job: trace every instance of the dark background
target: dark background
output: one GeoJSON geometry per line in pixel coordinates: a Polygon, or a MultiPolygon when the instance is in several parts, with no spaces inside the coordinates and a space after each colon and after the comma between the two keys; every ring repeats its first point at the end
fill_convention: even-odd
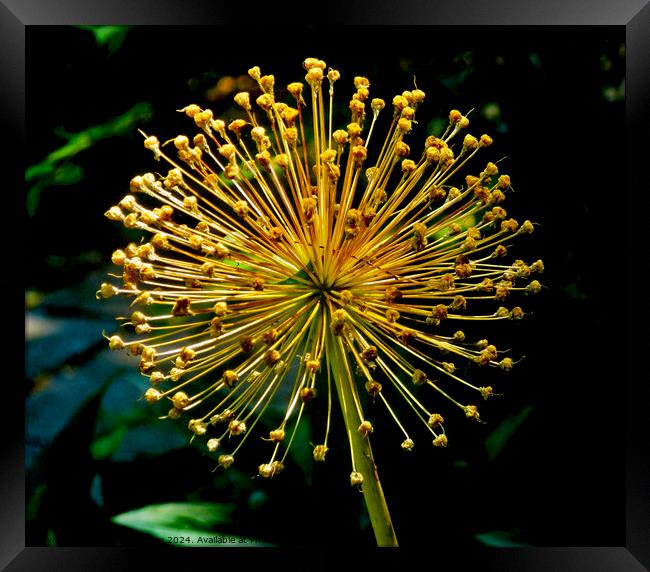
{"type": "MultiPolygon", "coordinates": [[[[506,206],[515,217],[539,222],[538,232],[518,248],[522,257],[545,260],[542,297],[521,303],[533,313],[525,322],[494,332],[526,359],[496,387],[506,395],[481,407],[487,425],[467,425],[461,418],[449,425],[451,448],[440,452],[423,444],[407,457],[388,434],[378,432],[372,443],[400,543],[406,547],[433,543],[461,545],[609,546],[624,545],[623,396],[624,365],[613,348],[624,345],[622,276],[623,135],[624,28],[605,27],[289,28],[174,28],[138,27],[122,30],[103,43],[95,31],[73,27],[31,27],[27,29],[27,166],[39,165],[72,134],[86,133],[90,143],[76,154],[48,164],[28,181],[27,355],[25,389],[27,397],[27,545],[124,545],[152,543],[151,537],[111,523],[111,516],[154,503],[204,501],[235,504],[232,521],[217,530],[285,546],[351,543],[370,546],[374,541],[358,494],[348,486],[348,456],[344,445],[323,465],[312,466],[308,447],[299,449],[285,473],[269,482],[251,478],[260,459],[253,443],[242,452],[251,462],[227,473],[211,472],[214,464],[199,449],[185,446],[186,431],[158,421],[137,400],[144,387],[133,362],[107,352],[100,330],[114,331],[112,320],[127,304],[95,302],[94,291],[109,269],[110,253],[133,237],[102,214],[125,194],[132,175],[156,168],[137,131],[138,127],[165,140],[179,133],[193,134],[192,123],[174,111],[192,102],[211,107],[217,115],[232,113],[232,94],[220,77],[244,75],[253,64],[276,76],[278,86],[302,79],[302,59],[317,56],[342,72],[341,87],[356,74],[370,77],[373,95],[389,100],[416,82],[428,95],[418,115],[420,129],[409,138],[413,149],[454,108],[472,111],[470,132],[495,136],[489,159],[502,161],[515,189],[506,206]],[[524,412],[529,413],[491,461],[484,445],[496,429],[524,412]],[[118,126],[116,135],[90,128],[105,125],[140,103],[139,114],[118,126]]],[[[332,443],[343,437],[335,416],[332,443]]],[[[322,418],[316,413],[312,427],[316,440],[322,418]]]]}

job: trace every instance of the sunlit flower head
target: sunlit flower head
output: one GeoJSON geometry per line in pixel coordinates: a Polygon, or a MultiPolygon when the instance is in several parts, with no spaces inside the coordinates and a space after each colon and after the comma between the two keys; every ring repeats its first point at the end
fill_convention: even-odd
{"type": "Polygon", "coordinates": [[[98,297],[124,295],[132,299],[133,313],[119,319],[128,334],[108,336],[110,348],[138,355],[145,401],[162,408],[165,417],[183,422],[222,468],[231,467],[246,439],[266,439],[269,457],[254,461],[262,478],[280,473],[300,421],[313,407],[324,407],[326,423],[314,435],[313,459],[324,462],[330,448],[344,449],[346,445],[329,440],[330,425],[344,418],[352,462],[350,482],[359,486],[368,476],[358,464],[358,448],[377,431],[396,433],[395,444],[410,452],[425,433],[424,446],[447,447],[446,421],[481,421],[477,405],[495,394],[492,387],[472,384],[472,373],[483,367],[511,371],[515,361],[489,341],[491,321],[519,320],[526,315],[517,300],[542,288],[535,275],[543,271],[543,262],[514,259],[507,252],[512,241],[535,230],[531,221],[516,222],[502,205],[511,190],[510,178],[484,157],[492,137],[467,134],[469,118],[453,109],[445,133],[417,142],[408,141],[426,95],[418,88],[403,92],[387,102],[370,96],[371,82],[363,76],[346,81],[319,59],[307,58],[305,80],[278,89],[274,77],[253,66],[248,73],[259,84],[259,95],[239,92],[233,99],[241,109],[240,118],[224,121],[194,103],[180,110],[193,120],[198,134],[164,141],[145,135],[144,146],[152,151],[161,171],[133,177],[129,193],[105,215],[143,233],[144,239],[112,254],[112,262],[120,268],[117,285],[102,283],[98,297]],[[335,125],[334,88],[352,92],[346,125],[335,125]],[[258,424],[271,404],[285,413],[271,430],[258,424]],[[483,336],[470,340],[462,327],[469,322],[487,326],[483,336]],[[382,426],[367,418],[370,407],[387,411],[382,426]]]}

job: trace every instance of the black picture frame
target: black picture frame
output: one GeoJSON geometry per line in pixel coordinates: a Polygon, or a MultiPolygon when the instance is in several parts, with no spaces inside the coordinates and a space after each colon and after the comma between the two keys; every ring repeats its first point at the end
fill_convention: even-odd
{"type": "MultiPolygon", "coordinates": [[[[643,327],[647,310],[639,285],[643,260],[647,258],[642,232],[644,225],[640,213],[647,212],[647,177],[644,168],[650,153],[647,137],[650,90],[650,25],[650,6],[644,0],[606,1],[555,0],[543,3],[532,0],[435,2],[423,0],[395,3],[385,0],[368,3],[353,0],[328,7],[329,24],[364,24],[511,25],[530,24],[613,25],[626,27],[626,220],[618,223],[626,228],[625,261],[625,348],[616,349],[616,358],[625,362],[627,418],[625,441],[627,482],[626,541],[625,546],[591,547],[487,549],[479,554],[455,555],[451,569],[468,569],[479,562],[484,570],[549,570],[638,571],[650,568],[650,456],[645,438],[649,390],[640,366],[645,360],[643,327]]],[[[10,174],[5,189],[8,213],[24,212],[22,196],[22,152],[25,118],[25,27],[46,24],[241,24],[241,8],[237,4],[196,0],[192,2],[159,1],[79,3],[72,0],[4,0],[0,5],[0,50],[2,66],[2,134],[8,144],[5,166],[10,174]]],[[[24,480],[21,406],[24,397],[16,376],[5,375],[4,394],[10,406],[0,418],[3,425],[0,488],[2,533],[0,540],[0,567],[8,571],[45,570],[130,569],[137,561],[152,567],[160,562],[177,567],[190,562],[179,551],[93,548],[56,549],[24,547],[24,480]]],[[[282,549],[267,558],[291,568],[325,569],[336,565],[338,552],[316,553],[282,549]]],[[[17,276],[21,276],[25,259],[13,253],[11,270],[1,280],[5,308],[14,314],[12,301],[19,296],[17,276]]],[[[191,565],[228,565],[248,569],[248,558],[242,559],[242,552],[222,551],[219,556],[203,554],[191,560],[191,565]]],[[[281,11],[256,15],[272,20],[282,17],[284,23],[297,23],[310,17],[305,8],[292,10],[286,4],[281,11]]],[[[15,334],[6,337],[5,356],[20,355],[15,334]]],[[[377,555],[362,554],[351,557],[369,567],[377,555]]],[[[412,556],[381,553],[383,563],[412,556]]],[[[616,291],[616,311],[621,311],[619,286],[616,291]]],[[[438,556],[434,552],[426,557],[434,565],[438,556]]],[[[20,324],[19,310],[10,318],[20,324]]],[[[439,556],[454,557],[451,546],[448,554],[439,556]]],[[[328,16],[318,13],[321,21],[328,16]]]]}

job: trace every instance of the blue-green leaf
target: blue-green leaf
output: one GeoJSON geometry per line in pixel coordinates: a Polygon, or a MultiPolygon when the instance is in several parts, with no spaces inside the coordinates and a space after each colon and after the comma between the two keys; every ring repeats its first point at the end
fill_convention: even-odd
{"type": "Polygon", "coordinates": [[[486,546],[495,547],[520,547],[531,546],[528,544],[520,542],[512,539],[516,536],[516,531],[491,531],[474,535],[474,538],[482,544],[486,546]]]}

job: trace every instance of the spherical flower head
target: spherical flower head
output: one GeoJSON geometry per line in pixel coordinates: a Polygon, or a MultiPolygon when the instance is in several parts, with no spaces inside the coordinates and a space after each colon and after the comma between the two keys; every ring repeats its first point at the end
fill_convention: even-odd
{"type": "Polygon", "coordinates": [[[305,79],[280,90],[277,79],[253,65],[247,73],[259,85],[259,97],[243,91],[234,95],[238,116],[225,121],[193,102],[182,109],[194,132],[160,139],[145,134],[144,144],[157,162],[157,171],[134,176],[127,195],[106,211],[106,218],[141,232],[143,240],[115,251],[110,258],[121,274],[121,284],[102,282],[96,295],[100,300],[124,295],[136,307],[119,319],[127,333],[107,336],[109,348],[139,357],[138,367],[143,377],[143,400],[172,421],[185,417],[190,439],[200,439],[222,469],[230,467],[243,444],[255,435],[268,443],[270,457],[250,466],[263,479],[279,475],[300,423],[312,408],[328,407],[327,421],[312,452],[315,462],[325,461],[329,448],[331,391],[338,393],[353,459],[350,484],[361,487],[373,475],[360,465],[376,427],[366,419],[367,410],[383,410],[404,451],[413,451],[416,433],[424,433],[438,449],[448,444],[441,408],[450,424],[471,420],[481,422],[474,399],[498,396],[492,388],[471,381],[482,367],[510,373],[516,362],[485,338],[477,341],[458,328],[465,321],[489,327],[492,321],[525,319],[526,313],[514,300],[542,292],[543,261],[509,260],[509,245],[534,232],[535,223],[513,219],[503,206],[512,190],[510,177],[483,155],[493,143],[491,136],[468,134],[469,120],[460,110],[451,110],[446,130],[418,141],[411,138],[425,105],[425,93],[417,88],[374,98],[372,80],[363,76],[350,77],[354,90],[343,97],[350,117],[337,126],[327,111],[344,83],[343,75],[316,57],[303,60],[305,79]],[[283,414],[275,429],[261,433],[257,421],[271,403],[282,406],[283,414]],[[413,408],[418,414],[411,417],[397,413],[413,408]]]}

